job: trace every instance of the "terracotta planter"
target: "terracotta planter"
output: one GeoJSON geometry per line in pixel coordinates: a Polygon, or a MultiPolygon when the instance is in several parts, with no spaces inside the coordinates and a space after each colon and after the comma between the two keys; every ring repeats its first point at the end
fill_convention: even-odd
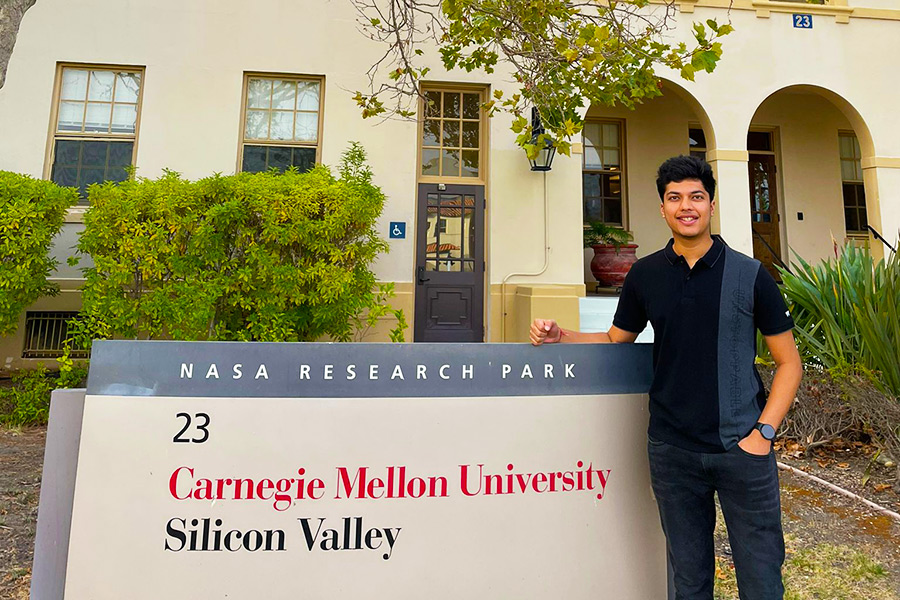
{"type": "Polygon", "coordinates": [[[592,274],[597,280],[601,286],[618,288],[622,286],[626,276],[631,267],[637,260],[635,252],[638,245],[634,244],[622,245],[617,251],[616,246],[608,245],[593,245],[594,256],[590,264],[592,274]]]}

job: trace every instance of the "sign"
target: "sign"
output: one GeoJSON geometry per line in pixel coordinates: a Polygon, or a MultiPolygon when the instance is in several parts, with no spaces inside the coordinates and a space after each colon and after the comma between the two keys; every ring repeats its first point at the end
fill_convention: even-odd
{"type": "Polygon", "coordinates": [[[394,239],[405,239],[406,235],[406,222],[390,222],[389,238],[394,239]]]}
{"type": "Polygon", "coordinates": [[[298,344],[104,341],[94,345],[83,413],[57,402],[52,409],[39,518],[33,589],[64,589],[66,600],[189,598],[526,598],[609,598],[642,600],[666,597],[665,546],[650,488],[646,454],[647,394],[652,373],[650,346],[634,345],[404,344],[298,344]],[[74,428],[80,438],[77,456],[51,452],[74,428]],[[66,432],[60,410],[79,425],[66,432]],[[53,473],[74,471],[74,485],[53,473]],[[47,559],[58,548],[68,549],[58,561],[47,559]],[[72,514],[70,527],[59,515],[72,514]]]}
{"type": "Polygon", "coordinates": [[[794,28],[811,29],[813,28],[813,20],[811,14],[792,14],[794,28]]]}

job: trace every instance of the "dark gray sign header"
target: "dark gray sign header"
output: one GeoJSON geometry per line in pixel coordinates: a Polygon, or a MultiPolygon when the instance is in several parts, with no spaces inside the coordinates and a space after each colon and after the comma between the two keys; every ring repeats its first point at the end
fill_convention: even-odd
{"type": "Polygon", "coordinates": [[[204,397],[403,397],[528,396],[644,393],[648,392],[652,376],[652,346],[641,344],[557,344],[535,347],[525,344],[483,344],[289,343],[138,341],[95,341],[92,351],[87,393],[94,395],[204,397]]]}

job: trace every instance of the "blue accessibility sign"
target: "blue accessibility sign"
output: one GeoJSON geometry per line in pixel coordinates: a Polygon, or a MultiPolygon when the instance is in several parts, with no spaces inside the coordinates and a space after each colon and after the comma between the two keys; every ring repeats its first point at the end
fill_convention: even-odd
{"type": "Polygon", "coordinates": [[[405,239],[406,235],[406,222],[390,222],[389,233],[389,237],[392,239],[405,239]]]}

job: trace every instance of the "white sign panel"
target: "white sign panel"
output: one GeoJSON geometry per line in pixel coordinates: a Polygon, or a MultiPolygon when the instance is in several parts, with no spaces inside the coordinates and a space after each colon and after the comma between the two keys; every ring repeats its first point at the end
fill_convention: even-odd
{"type": "MultiPolygon", "coordinates": [[[[209,345],[214,351],[190,355],[187,344],[145,344],[139,353],[109,352],[125,365],[110,377],[94,374],[108,359],[95,355],[82,421],[64,587],[66,600],[190,598],[607,598],[643,600],[666,597],[665,547],[650,489],[646,455],[647,397],[644,391],[609,393],[595,380],[611,375],[594,363],[604,357],[614,363],[649,360],[645,349],[610,360],[617,348],[537,352],[525,346],[483,346],[474,356],[470,346],[415,346],[415,352],[391,357],[392,345],[353,346],[295,345],[289,355],[240,361],[240,344],[209,345]],[[326,373],[369,392],[395,374],[390,389],[422,390],[416,386],[432,381],[437,395],[332,397],[326,373]],[[210,396],[170,394],[173,389],[201,389],[205,384],[218,386],[210,396]],[[550,385],[567,394],[521,392],[550,385]],[[462,393],[462,386],[480,382],[482,394],[462,393]],[[242,393],[227,396],[229,382],[242,393]],[[584,393],[584,385],[596,387],[599,394],[584,393]],[[250,397],[245,389],[270,390],[250,397]],[[144,370],[143,376],[129,375],[129,368],[144,370]],[[144,381],[135,388],[122,378],[144,381]]],[[[618,365],[627,388],[646,378],[645,368],[618,365]]]]}

